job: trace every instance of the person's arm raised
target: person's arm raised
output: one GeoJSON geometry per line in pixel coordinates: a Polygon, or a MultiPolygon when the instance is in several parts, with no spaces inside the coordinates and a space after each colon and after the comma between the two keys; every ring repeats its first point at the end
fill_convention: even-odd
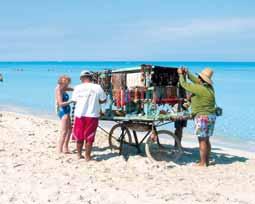
{"type": "Polygon", "coordinates": [[[194,83],[198,84],[199,83],[199,79],[193,74],[189,71],[187,70],[186,69],[186,73],[190,81],[192,81],[194,83]]]}
{"type": "Polygon", "coordinates": [[[203,94],[203,87],[200,85],[196,83],[195,84],[191,83],[188,83],[185,78],[183,74],[181,73],[179,73],[179,81],[181,86],[187,91],[194,94],[201,95],[203,94]]]}

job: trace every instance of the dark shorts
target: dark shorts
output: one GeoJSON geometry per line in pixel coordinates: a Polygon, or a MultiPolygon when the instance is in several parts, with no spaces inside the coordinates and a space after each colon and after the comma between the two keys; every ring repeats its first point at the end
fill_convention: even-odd
{"type": "Polygon", "coordinates": [[[179,121],[175,121],[174,126],[176,129],[181,128],[187,127],[187,120],[177,120],[179,121]]]}

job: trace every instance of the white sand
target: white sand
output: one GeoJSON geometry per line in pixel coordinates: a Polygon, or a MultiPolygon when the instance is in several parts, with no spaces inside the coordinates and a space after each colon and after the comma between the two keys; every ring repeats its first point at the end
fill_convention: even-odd
{"type": "MultiPolygon", "coordinates": [[[[0,204],[13,203],[58,203],[65,204],[88,203],[160,203],[241,203],[255,203],[255,155],[251,153],[230,149],[217,148],[217,150],[213,150],[213,157],[218,164],[204,169],[190,165],[198,159],[197,149],[184,143],[186,147],[186,153],[181,161],[182,165],[174,167],[169,163],[165,162],[152,163],[145,156],[131,155],[127,162],[119,155],[108,148],[107,136],[98,132],[93,153],[95,161],[88,162],[76,160],[76,155],[56,155],[56,144],[59,126],[58,121],[13,113],[2,112],[0,119],[0,204]]],[[[71,142],[71,150],[76,146],[71,142]]]]}

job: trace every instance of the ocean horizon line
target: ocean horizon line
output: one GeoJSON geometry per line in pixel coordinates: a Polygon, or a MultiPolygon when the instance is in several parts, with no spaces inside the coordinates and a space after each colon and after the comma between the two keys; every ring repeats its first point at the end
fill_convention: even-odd
{"type": "Polygon", "coordinates": [[[115,62],[117,63],[122,62],[120,63],[127,62],[173,62],[173,63],[177,62],[196,63],[255,63],[255,59],[254,61],[248,61],[250,60],[244,61],[218,61],[210,60],[212,61],[198,60],[20,60],[14,61],[16,60],[10,61],[0,60],[0,63],[52,63],[78,63],[101,62],[115,62]]]}

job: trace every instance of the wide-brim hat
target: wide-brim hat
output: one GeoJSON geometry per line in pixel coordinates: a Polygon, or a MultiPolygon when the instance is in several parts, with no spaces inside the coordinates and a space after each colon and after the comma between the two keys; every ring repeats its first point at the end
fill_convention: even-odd
{"type": "Polygon", "coordinates": [[[206,68],[199,73],[198,74],[205,82],[211,85],[213,84],[212,78],[213,74],[213,70],[210,68],[206,68]]]}

